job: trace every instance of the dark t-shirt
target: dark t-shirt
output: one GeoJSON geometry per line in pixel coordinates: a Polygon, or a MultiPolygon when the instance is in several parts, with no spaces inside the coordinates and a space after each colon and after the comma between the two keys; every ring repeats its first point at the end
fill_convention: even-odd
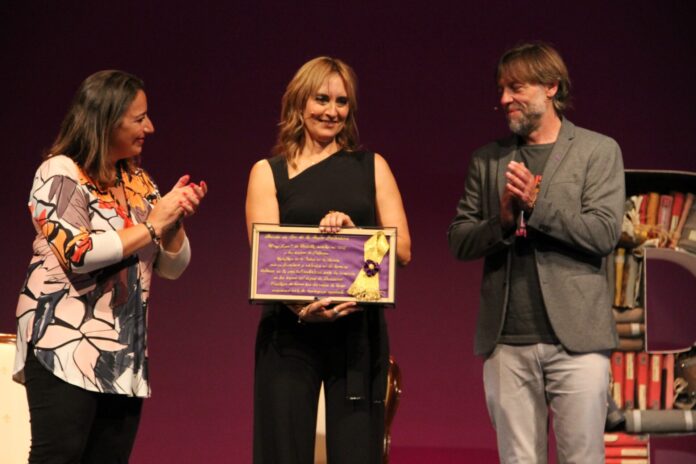
{"type": "MultiPolygon", "coordinates": [[[[536,264],[534,255],[539,232],[527,228],[527,237],[515,237],[512,252],[508,306],[500,342],[510,344],[559,343],[550,323],[542,296],[536,264]]],[[[518,146],[518,155],[527,168],[535,175],[541,175],[554,145],[555,144],[524,145],[518,146]]]]}

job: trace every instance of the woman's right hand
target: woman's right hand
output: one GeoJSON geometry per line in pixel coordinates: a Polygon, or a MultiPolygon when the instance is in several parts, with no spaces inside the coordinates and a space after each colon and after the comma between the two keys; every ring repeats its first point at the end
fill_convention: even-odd
{"type": "Polygon", "coordinates": [[[339,318],[344,317],[355,312],[361,311],[364,309],[356,304],[358,303],[352,301],[343,303],[330,307],[332,302],[331,298],[324,298],[305,305],[288,305],[299,318],[298,322],[308,322],[312,323],[321,322],[333,322],[339,318]]]}
{"type": "Polygon", "coordinates": [[[338,211],[331,210],[321,220],[319,226],[320,233],[338,233],[342,227],[355,227],[355,225],[350,217],[345,213],[338,211]]]}

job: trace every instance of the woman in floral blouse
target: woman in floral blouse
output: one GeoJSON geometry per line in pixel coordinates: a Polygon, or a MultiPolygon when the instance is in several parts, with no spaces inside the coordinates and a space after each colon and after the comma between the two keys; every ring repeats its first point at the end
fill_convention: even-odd
{"type": "Polygon", "coordinates": [[[141,79],[120,71],[100,71],[87,78],[79,88],[54,143],[35,174],[28,205],[37,234],[33,244],[33,255],[17,308],[18,329],[14,379],[26,385],[30,409],[32,441],[29,463],[92,463],[127,462],[136,434],[143,398],[150,396],[146,332],[148,299],[152,271],[168,279],[177,279],[188,265],[191,252],[181,219],[195,213],[208,188],[204,181],[197,185],[183,175],[170,192],[161,197],[151,177],[137,165],[145,138],[155,130],[147,114],[147,102],[141,79]]]}

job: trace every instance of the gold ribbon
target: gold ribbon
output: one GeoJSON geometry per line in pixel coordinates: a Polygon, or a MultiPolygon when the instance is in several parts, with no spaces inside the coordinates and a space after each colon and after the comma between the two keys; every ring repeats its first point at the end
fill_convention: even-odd
{"type": "Polygon", "coordinates": [[[379,265],[386,254],[389,250],[389,243],[383,231],[379,231],[370,237],[364,244],[364,264],[354,281],[348,290],[348,294],[355,297],[358,301],[377,301],[381,299],[381,294],[379,286],[379,265]]]}

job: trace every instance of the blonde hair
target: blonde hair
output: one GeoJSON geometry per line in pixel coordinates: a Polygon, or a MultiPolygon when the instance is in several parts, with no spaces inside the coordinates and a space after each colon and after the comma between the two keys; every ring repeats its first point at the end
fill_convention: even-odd
{"type": "Polygon", "coordinates": [[[570,97],[570,80],[567,68],[558,51],[550,45],[543,42],[532,42],[519,45],[505,52],[499,60],[496,75],[496,80],[499,84],[501,79],[509,79],[524,83],[528,83],[544,85],[553,85],[558,84],[558,89],[553,98],[553,107],[560,116],[564,110],[571,106],[570,97]]]}
{"type": "MultiPolygon", "coordinates": [[[[62,154],[72,158],[101,188],[113,184],[117,172],[108,164],[108,153],[110,141],[113,131],[120,123],[124,114],[136,96],[137,92],[145,88],[142,80],[126,72],[115,70],[105,70],[92,74],[83,81],[76,93],[69,109],[62,122],[60,130],[53,144],[44,157],[48,157],[62,154]]],[[[133,158],[118,162],[129,172],[134,172],[137,162],[133,158]]]]}
{"type": "Polygon", "coordinates": [[[355,116],[357,109],[357,79],[352,69],[341,60],[325,56],[321,56],[306,62],[296,73],[288,85],[281,101],[281,111],[277,141],[272,151],[276,155],[283,155],[291,165],[294,165],[294,160],[305,144],[304,122],[302,116],[308,99],[313,96],[331,74],[337,74],[343,81],[347,93],[349,112],[342,130],[336,137],[336,142],[342,149],[353,150],[357,148],[358,142],[358,131],[355,116]]]}

